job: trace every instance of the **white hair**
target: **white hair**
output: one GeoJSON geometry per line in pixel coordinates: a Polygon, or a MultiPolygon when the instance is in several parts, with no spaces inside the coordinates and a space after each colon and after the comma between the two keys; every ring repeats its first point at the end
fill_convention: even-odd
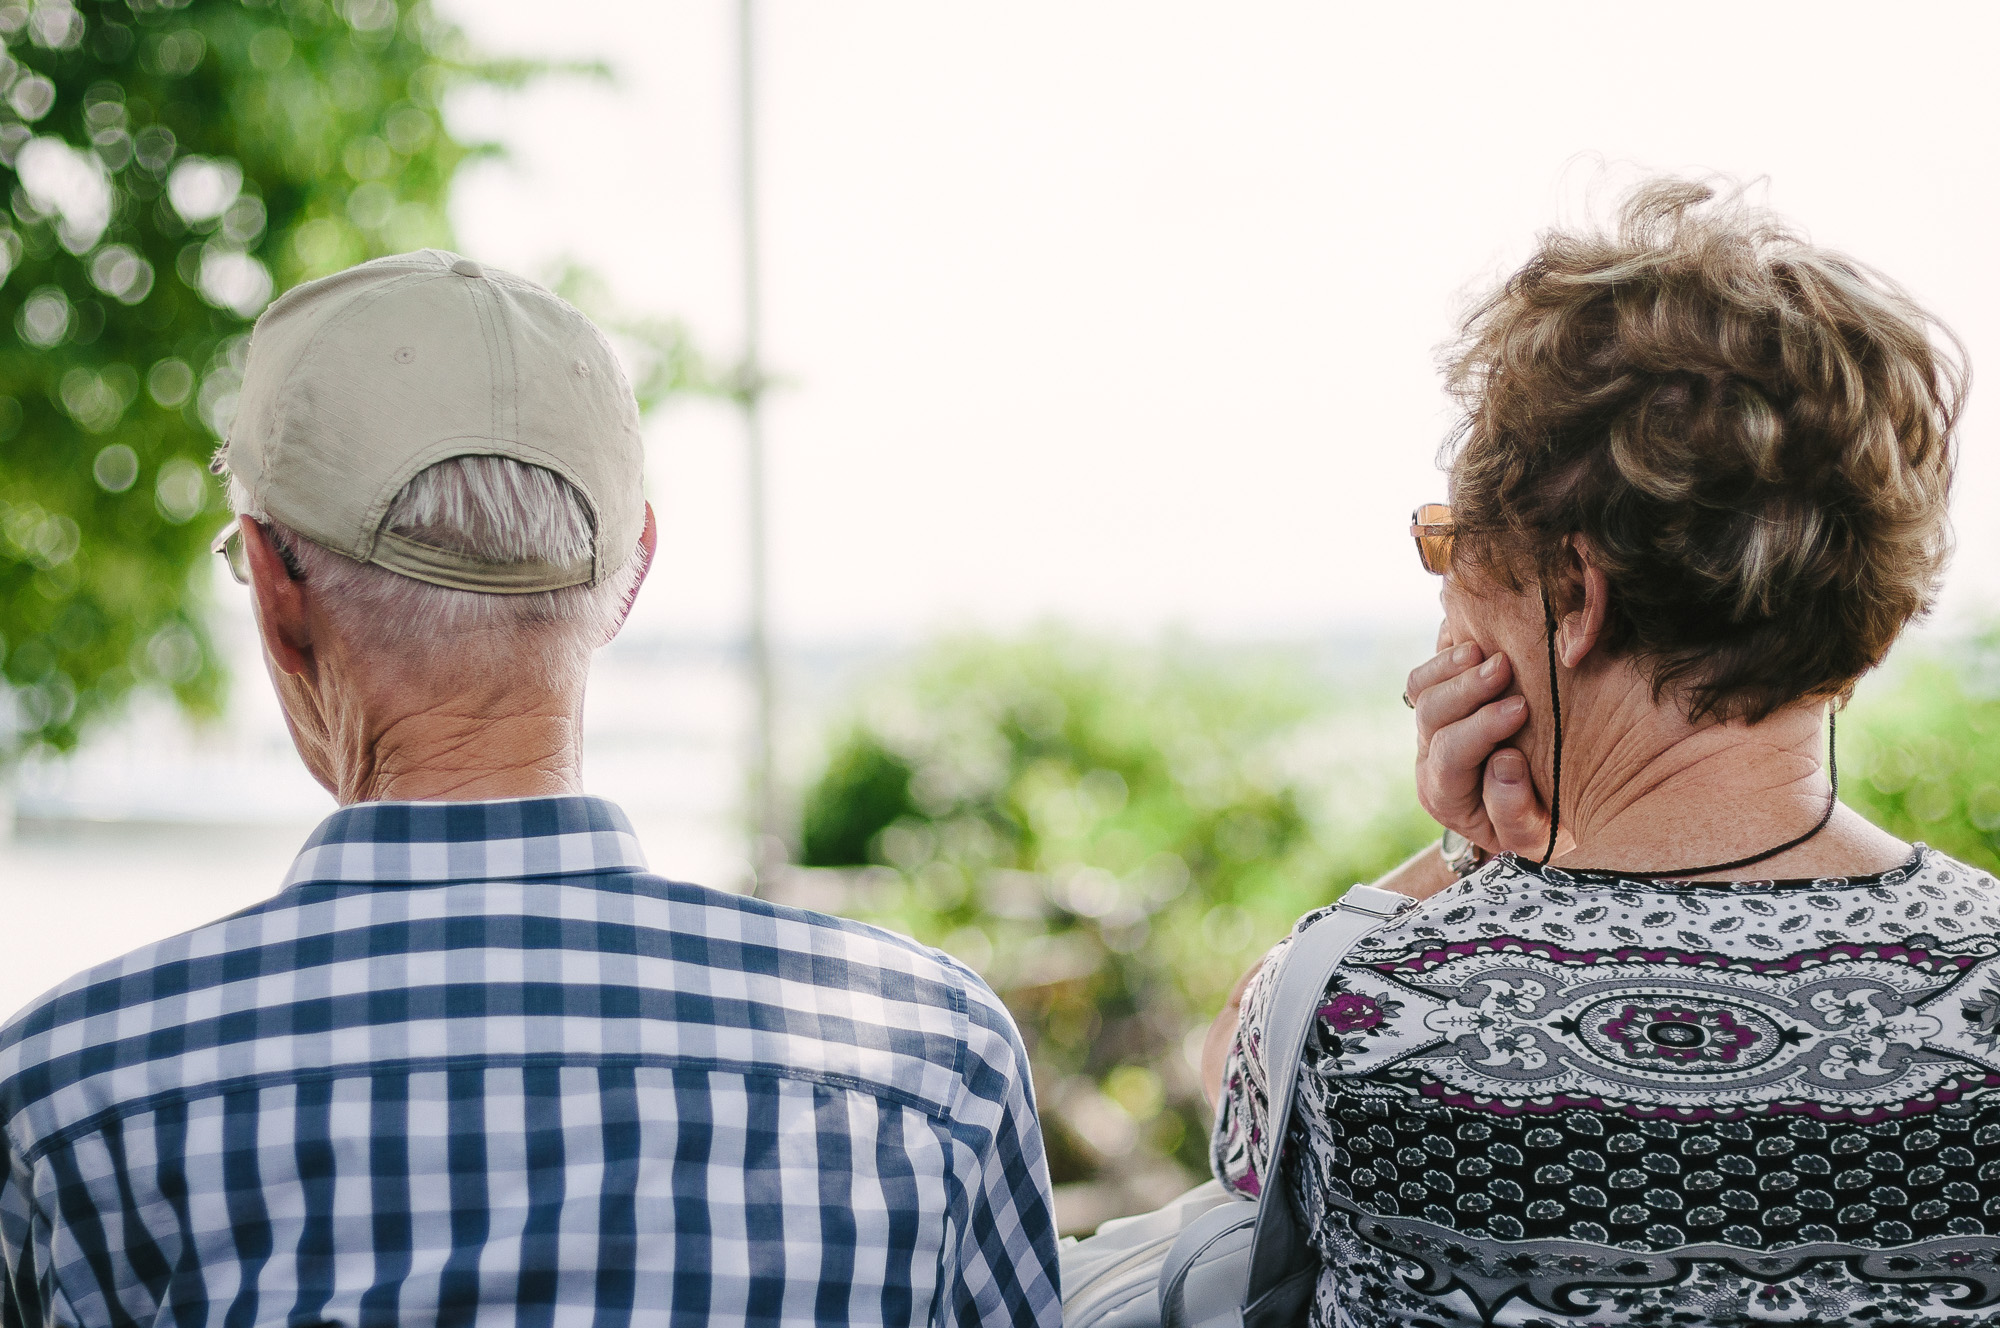
{"type": "MultiPolygon", "coordinates": [[[[447,643],[456,652],[473,636],[516,654],[512,664],[545,670],[551,678],[586,664],[591,650],[611,639],[642,568],[640,552],[599,585],[514,595],[471,592],[434,585],[331,551],[266,516],[242,482],[229,478],[231,508],[265,525],[294,574],[307,584],[348,639],[408,655],[435,657],[447,643]]],[[[550,470],[495,456],[462,456],[432,465],[411,479],[391,502],[382,528],[414,540],[496,564],[538,560],[559,564],[592,557],[594,532],[589,510],[576,488],[550,470]]]]}

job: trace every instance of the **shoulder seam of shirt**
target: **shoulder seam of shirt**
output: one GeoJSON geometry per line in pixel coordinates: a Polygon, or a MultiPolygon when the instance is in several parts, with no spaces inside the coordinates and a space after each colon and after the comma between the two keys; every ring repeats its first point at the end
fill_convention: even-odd
{"type": "MultiPolygon", "coordinates": [[[[953,1105],[934,1103],[902,1089],[840,1073],[732,1060],[720,1057],[627,1053],[544,1053],[504,1056],[477,1053],[460,1056],[428,1057],[268,1072],[171,1089],[122,1102],[65,1125],[21,1151],[22,1164],[31,1166],[58,1147],[99,1130],[111,1122],[175,1103],[185,1103],[273,1086],[367,1076],[387,1072],[428,1073],[469,1066],[485,1069],[505,1069],[539,1065],[586,1068],[630,1067],[703,1069],[763,1078],[797,1080],[862,1092],[896,1103],[949,1126],[955,1125],[953,1105]]],[[[954,1056],[962,1085],[966,1039],[959,1036],[954,1056]]]]}
{"type": "MultiPolygon", "coordinates": [[[[967,1070],[966,1059],[970,1049],[971,1027],[970,1009],[971,999],[969,992],[961,980],[948,984],[954,1015],[962,1026],[955,1040],[952,1072],[962,1094],[965,1083],[967,1070]]],[[[946,971],[952,972],[952,965],[944,964],[946,971]]]]}

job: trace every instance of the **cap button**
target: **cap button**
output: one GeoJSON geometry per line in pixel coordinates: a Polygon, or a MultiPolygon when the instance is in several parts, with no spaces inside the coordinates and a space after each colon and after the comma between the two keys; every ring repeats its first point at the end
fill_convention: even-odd
{"type": "Polygon", "coordinates": [[[461,258],[453,263],[450,268],[451,272],[464,277],[475,278],[484,277],[483,267],[476,261],[469,259],[461,258]]]}

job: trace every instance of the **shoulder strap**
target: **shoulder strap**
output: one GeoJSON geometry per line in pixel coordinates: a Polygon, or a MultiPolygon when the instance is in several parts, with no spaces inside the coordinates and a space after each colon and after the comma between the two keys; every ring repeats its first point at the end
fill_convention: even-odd
{"type": "Polygon", "coordinates": [[[1270,1099],[1267,1135],[1271,1146],[1263,1171],[1245,1304],[1246,1318],[1310,1267],[1306,1237],[1294,1218],[1281,1163],[1288,1134],[1306,1037],[1334,972],[1361,937],[1415,904],[1414,898],[1374,886],[1356,884],[1343,894],[1333,910],[1294,937],[1277,973],[1263,1042],[1270,1099]]]}

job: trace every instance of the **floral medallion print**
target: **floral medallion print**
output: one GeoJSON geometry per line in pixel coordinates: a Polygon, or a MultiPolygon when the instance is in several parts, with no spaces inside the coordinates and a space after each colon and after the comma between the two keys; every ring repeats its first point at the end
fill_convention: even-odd
{"type": "Polygon", "coordinates": [[[1379,1041],[1357,1070],[1391,1058],[1432,1078],[1448,1100],[1471,1095],[1496,1098],[1517,1109],[1536,1110],[1542,1097],[1555,1106],[1618,1104],[1705,1111],[1785,1104],[1821,1112],[1875,1112],[2000,1076],[2000,1055],[1920,1007],[1960,981],[1967,971],[1953,964],[1931,973],[1905,962],[1903,947],[1811,951],[1795,965],[1716,968],[1543,946],[1474,942],[1426,954],[1422,968],[1375,975],[1405,998],[1420,1025],[1407,1041],[1379,1041]],[[1730,1083],[1726,1102],[1715,1095],[1718,1079],[1730,1083]]]}
{"type": "Polygon", "coordinates": [[[1599,1048],[1617,1047],[1625,1060],[1653,1069],[1658,1061],[1670,1062],[1674,1068],[1734,1068],[1750,1049],[1774,1044],[1778,1034],[1769,1021],[1744,1010],[1712,1001],[1682,1000],[1674,1003],[1637,1005],[1616,998],[1585,1011],[1582,1020],[1583,1035],[1599,1048]],[[1601,1017],[1614,1007],[1618,1011],[1607,1020],[1601,1017]]]}
{"type": "Polygon", "coordinates": [[[1383,1022],[1385,1013],[1383,1005],[1374,998],[1349,992],[1335,994],[1317,1011],[1321,1020],[1337,1034],[1352,1034],[1374,1028],[1383,1022]]]}
{"type": "MultiPolygon", "coordinates": [[[[1923,849],[1905,868],[1869,878],[1690,886],[1531,870],[1506,857],[1365,938],[1331,984],[1309,1039],[1289,1162],[1324,1266],[1312,1323],[1367,1328],[1416,1323],[1521,1325],[1742,1324],[2000,1325],[2000,888],[1990,877],[1923,849]]],[[[1241,1193],[1256,1190],[1268,1089],[1253,1053],[1269,994],[1259,982],[1249,992],[1213,1141],[1217,1175],[1241,1193]]]]}

